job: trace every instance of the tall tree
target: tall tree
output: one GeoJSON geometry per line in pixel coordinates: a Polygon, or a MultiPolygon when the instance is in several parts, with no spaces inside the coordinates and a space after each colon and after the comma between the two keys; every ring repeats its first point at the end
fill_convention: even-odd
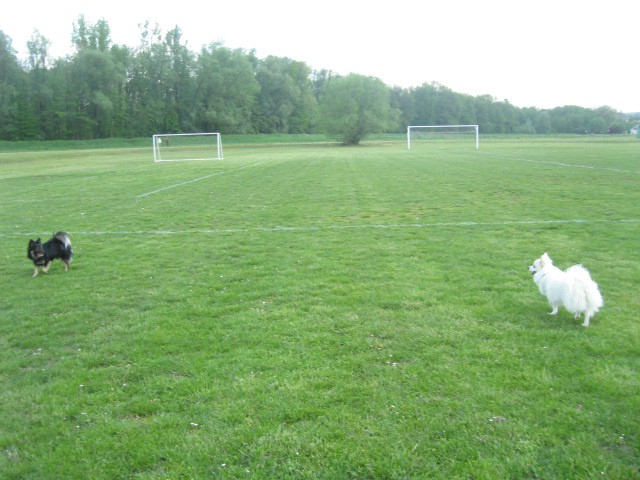
{"type": "Polygon", "coordinates": [[[322,69],[313,71],[311,78],[313,91],[314,96],[319,103],[324,89],[324,88],[334,75],[330,70],[322,69]]]}
{"type": "Polygon", "coordinates": [[[443,125],[459,124],[462,113],[462,109],[461,96],[448,88],[439,84],[435,91],[435,104],[436,124],[443,125]]]}
{"type": "Polygon", "coordinates": [[[412,96],[414,100],[415,115],[411,122],[418,125],[438,125],[436,106],[436,96],[438,85],[436,84],[431,84],[425,83],[420,86],[412,90],[412,96]]]}
{"type": "Polygon", "coordinates": [[[224,47],[220,44],[214,43],[202,49],[198,58],[195,75],[197,86],[196,104],[198,111],[198,124],[203,131],[218,131],[228,133],[246,133],[252,131],[251,118],[253,109],[260,87],[255,77],[252,59],[253,53],[248,54],[239,49],[233,50],[224,47]]]}
{"type": "Polygon", "coordinates": [[[534,126],[537,133],[542,134],[547,134],[551,133],[552,129],[551,123],[551,119],[550,115],[548,111],[544,110],[544,111],[539,112],[536,116],[534,120],[534,126]]]}
{"type": "Polygon", "coordinates": [[[182,43],[182,33],[179,27],[176,26],[166,34],[165,39],[169,61],[169,70],[167,73],[167,90],[168,100],[171,106],[175,111],[178,121],[178,129],[181,131],[194,131],[194,126],[195,115],[194,98],[195,92],[194,69],[195,60],[193,52],[188,49],[186,45],[182,43]]]}
{"type": "Polygon", "coordinates": [[[119,84],[125,80],[120,75],[109,53],[88,48],[78,53],[74,59],[72,70],[71,92],[75,105],[74,138],[97,138],[114,136],[113,126],[114,100],[119,89],[119,84]]]}
{"type": "Polygon", "coordinates": [[[390,92],[390,100],[391,106],[399,112],[399,116],[397,124],[393,128],[394,131],[402,132],[406,131],[406,127],[410,125],[415,125],[416,111],[415,99],[411,93],[411,90],[398,87],[393,87],[390,92]]]}
{"type": "Polygon", "coordinates": [[[346,145],[356,145],[367,135],[386,131],[395,119],[390,104],[388,87],[380,80],[376,78],[354,74],[342,77],[335,77],[327,84],[320,107],[320,125],[323,131],[330,136],[339,140],[346,145]]]}
{"type": "Polygon", "coordinates": [[[105,52],[109,50],[112,44],[110,28],[107,21],[103,19],[99,19],[94,25],[88,24],[84,16],[82,14],[73,25],[72,42],[78,52],[87,49],[91,49],[105,52]]]}
{"type": "Polygon", "coordinates": [[[49,59],[49,53],[50,41],[36,30],[34,30],[31,39],[27,43],[27,47],[29,54],[29,65],[31,70],[43,71],[47,68],[49,59]]]}
{"type": "Polygon", "coordinates": [[[306,64],[283,57],[269,56],[258,64],[256,78],[260,85],[260,92],[258,96],[258,107],[255,114],[254,121],[259,131],[265,133],[301,133],[308,132],[315,118],[317,104],[313,92],[313,88],[310,77],[312,71],[306,64]]]}
{"type": "Polygon", "coordinates": [[[54,61],[53,66],[47,71],[45,84],[41,88],[41,103],[38,115],[40,123],[40,137],[46,139],[75,139],[74,128],[77,110],[76,97],[73,91],[74,77],[74,67],[72,57],[54,61]]]}
{"type": "Polygon", "coordinates": [[[20,67],[11,39],[2,31],[0,31],[0,139],[7,140],[12,140],[21,138],[21,133],[18,128],[19,106],[20,99],[25,93],[22,87],[24,84],[24,74],[20,67]]]}
{"type": "Polygon", "coordinates": [[[88,25],[82,15],[74,26],[73,40],[78,50],[71,62],[70,79],[68,83],[70,90],[68,95],[72,100],[74,110],[70,117],[74,138],[96,138],[113,137],[118,133],[116,120],[123,93],[123,86],[126,80],[124,69],[114,61],[119,57],[112,56],[111,47],[110,29],[107,22],[101,19],[94,25],[88,25]]]}
{"type": "Polygon", "coordinates": [[[32,136],[35,138],[48,138],[47,133],[47,121],[51,106],[52,92],[49,86],[48,69],[49,60],[48,55],[50,42],[35,29],[31,38],[27,43],[27,48],[29,53],[28,62],[28,80],[27,89],[29,93],[27,101],[29,110],[33,115],[34,121],[37,117],[37,126],[34,126],[34,132],[32,136]]]}
{"type": "Polygon", "coordinates": [[[157,25],[152,29],[147,22],[143,27],[140,46],[136,53],[129,70],[128,95],[129,120],[131,131],[140,136],[158,132],[174,133],[193,129],[193,113],[195,109],[193,102],[194,89],[193,82],[193,54],[181,42],[181,32],[177,27],[164,36],[157,25]]]}

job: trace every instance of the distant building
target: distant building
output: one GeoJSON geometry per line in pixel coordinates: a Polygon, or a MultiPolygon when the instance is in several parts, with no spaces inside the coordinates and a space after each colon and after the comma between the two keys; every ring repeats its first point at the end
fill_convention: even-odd
{"type": "Polygon", "coordinates": [[[640,137],[640,124],[638,124],[632,128],[631,129],[630,131],[631,135],[640,137]]]}

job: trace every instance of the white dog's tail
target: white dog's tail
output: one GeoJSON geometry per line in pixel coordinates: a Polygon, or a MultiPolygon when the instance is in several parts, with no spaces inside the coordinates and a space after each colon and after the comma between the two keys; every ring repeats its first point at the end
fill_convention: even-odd
{"type": "Polygon", "coordinates": [[[593,316],[604,304],[604,302],[597,285],[591,278],[588,270],[581,265],[576,265],[569,268],[566,272],[572,280],[572,295],[575,309],[575,313],[581,312],[585,312],[587,318],[593,316]]]}
{"type": "Polygon", "coordinates": [[[69,236],[66,232],[61,231],[54,234],[55,239],[63,244],[65,250],[65,254],[61,257],[68,266],[73,260],[73,252],[71,244],[71,240],[69,236]]]}
{"type": "Polygon", "coordinates": [[[65,232],[60,231],[54,234],[54,238],[58,240],[64,244],[64,247],[68,249],[71,248],[71,241],[69,235],[65,232]]]}

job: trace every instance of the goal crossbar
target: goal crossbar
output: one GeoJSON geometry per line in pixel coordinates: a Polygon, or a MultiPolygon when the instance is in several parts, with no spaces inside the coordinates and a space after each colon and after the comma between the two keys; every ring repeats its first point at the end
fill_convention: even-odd
{"type": "Polygon", "coordinates": [[[411,149],[411,134],[412,130],[419,129],[455,129],[466,128],[473,129],[475,136],[475,148],[479,149],[479,125],[413,125],[407,127],[407,143],[408,149],[411,149]]]}
{"type": "MultiPolygon", "coordinates": [[[[221,134],[216,132],[209,132],[207,133],[190,133],[168,134],[155,134],[152,136],[153,156],[154,162],[175,161],[213,160],[222,160],[223,156],[221,134]],[[207,155],[195,157],[191,155],[196,152],[187,151],[187,158],[172,158],[162,157],[162,150],[168,146],[172,138],[185,138],[188,137],[215,137],[215,148],[212,141],[210,146],[205,146],[204,150],[207,155]]],[[[202,149],[202,144],[198,146],[202,149]]]]}

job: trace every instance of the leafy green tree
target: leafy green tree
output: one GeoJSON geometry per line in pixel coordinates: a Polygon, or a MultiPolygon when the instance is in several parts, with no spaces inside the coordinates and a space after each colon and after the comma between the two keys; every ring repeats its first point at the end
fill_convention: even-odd
{"type": "Polygon", "coordinates": [[[17,120],[19,113],[19,98],[25,94],[20,91],[23,84],[24,74],[17,59],[15,50],[13,49],[11,40],[4,32],[0,31],[0,139],[5,140],[12,140],[20,138],[21,134],[18,130],[17,120]]]}
{"type": "Polygon", "coordinates": [[[322,69],[312,72],[311,78],[313,94],[316,99],[319,103],[321,98],[324,88],[334,75],[330,70],[322,69]]]}
{"type": "Polygon", "coordinates": [[[587,132],[589,127],[586,115],[586,109],[572,105],[567,106],[557,107],[550,111],[552,121],[553,133],[566,133],[583,134],[587,132]]]}
{"type": "Polygon", "coordinates": [[[436,124],[441,125],[451,125],[460,123],[460,117],[462,113],[462,109],[461,96],[448,88],[441,85],[439,85],[435,92],[435,100],[436,124]]]}
{"type": "Polygon", "coordinates": [[[317,103],[314,96],[310,68],[304,63],[281,57],[270,56],[257,64],[256,78],[260,86],[254,118],[254,124],[259,132],[268,133],[301,133],[308,132],[315,119],[317,103]]]}
{"type": "Polygon", "coordinates": [[[24,99],[35,122],[33,134],[27,136],[31,138],[49,139],[57,137],[53,127],[54,111],[57,98],[52,87],[52,73],[49,53],[50,41],[36,30],[34,30],[32,37],[27,43],[28,54],[27,79],[28,99],[24,99]]]}
{"type": "Polygon", "coordinates": [[[311,81],[311,70],[304,62],[296,61],[290,61],[288,70],[289,76],[293,85],[293,110],[289,122],[288,133],[309,133],[317,118],[317,101],[313,89],[313,85],[311,81]]]}
{"type": "MultiPolygon", "coordinates": [[[[495,102],[492,109],[494,123],[497,127],[494,133],[511,133],[515,132],[520,123],[517,114],[516,108],[506,100],[495,102]]],[[[528,119],[523,119],[522,122],[526,124],[528,119]]]]}
{"type": "Polygon", "coordinates": [[[461,112],[459,118],[459,124],[464,124],[471,125],[478,124],[475,105],[475,98],[469,95],[461,95],[461,112]]]}
{"type": "Polygon", "coordinates": [[[351,74],[347,76],[334,77],[326,86],[320,106],[320,115],[319,120],[321,129],[330,136],[337,139],[346,145],[356,145],[367,135],[386,131],[393,123],[396,117],[390,106],[390,98],[389,89],[380,79],[356,74],[351,74]]]}
{"type": "Polygon", "coordinates": [[[133,52],[129,47],[122,45],[115,45],[110,48],[110,53],[118,76],[121,80],[117,84],[113,93],[114,115],[113,113],[114,130],[115,134],[120,137],[130,137],[131,133],[128,127],[127,110],[128,112],[127,99],[127,93],[128,75],[133,59],[133,52]]]}
{"type": "Polygon", "coordinates": [[[185,44],[181,43],[182,33],[180,29],[176,26],[165,35],[165,42],[170,62],[167,81],[168,92],[168,100],[177,117],[180,131],[193,131],[195,118],[194,105],[195,85],[193,72],[194,72],[195,57],[193,52],[189,50],[185,44]]]}
{"type": "Polygon", "coordinates": [[[552,132],[551,117],[548,111],[544,110],[537,115],[534,123],[535,127],[536,133],[541,134],[548,134],[552,132]]]}
{"type": "Polygon", "coordinates": [[[481,96],[474,97],[473,106],[475,114],[475,119],[474,124],[478,124],[481,132],[486,133],[492,133],[494,130],[491,120],[491,110],[494,102],[492,97],[488,95],[479,95],[481,96]]]}
{"type": "Polygon", "coordinates": [[[56,65],[67,78],[67,121],[69,135],[73,138],[103,138],[121,135],[125,128],[123,119],[124,111],[125,86],[127,81],[126,68],[121,62],[127,58],[122,48],[112,45],[109,24],[103,19],[90,26],[81,15],[75,24],[72,39],[77,51],[68,61],[68,68],[64,68],[61,64],[56,65]]]}
{"type": "Polygon", "coordinates": [[[74,56],[68,59],[67,66],[59,63],[55,66],[66,79],[67,89],[66,119],[68,135],[74,138],[99,138],[119,136],[126,132],[125,107],[127,72],[126,68],[129,61],[128,48],[113,46],[109,25],[103,18],[93,25],[87,23],[82,15],[74,25],[72,40],[77,50],[74,56]]]}
{"type": "Polygon", "coordinates": [[[73,60],[69,58],[55,60],[53,65],[46,73],[46,80],[40,91],[39,119],[40,123],[40,137],[46,139],[67,139],[74,138],[75,119],[77,111],[73,87],[74,69],[73,60]]]}
{"type": "MultiPolygon", "coordinates": [[[[603,120],[605,124],[610,126],[617,123],[622,123],[623,118],[620,113],[616,111],[612,108],[607,106],[603,106],[594,110],[590,110],[590,114],[595,118],[599,118],[603,120]]],[[[606,133],[609,128],[604,127],[600,133],[606,133]]]]}
{"type": "Polygon", "coordinates": [[[624,115],[607,106],[591,109],[575,106],[567,106],[546,110],[513,107],[508,101],[498,101],[489,95],[473,96],[457,93],[438,83],[426,83],[412,89],[387,88],[380,80],[355,74],[339,78],[326,70],[312,72],[305,63],[277,57],[258,60],[254,53],[227,49],[216,43],[196,54],[188,49],[177,26],[165,35],[158,27],[150,28],[148,22],[143,26],[140,45],[134,48],[112,44],[109,26],[105,19],[91,25],[81,16],[73,26],[72,40],[76,50],[74,54],[58,59],[49,59],[49,41],[36,31],[27,43],[28,55],[24,62],[19,61],[8,37],[0,30],[0,140],[51,139],[148,136],[153,133],[215,130],[229,132],[297,133],[323,131],[347,144],[357,144],[368,132],[403,131],[406,125],[479,124],[481,133],[618,133],[630,128],[624,115]]]}
{"type": "Polygon", "coordinates": [[[393,87],[390,92],[390,103],[392,108],[400,112],[397,124],[392,127],[394,131],[402,132],[406,131],[406,127],[410,125],[415,125],[416,111],[415,99],[414,98],[411,90],[398,87],[393,87]]]}
{"type": "Polygon", "coordinates": [[[415,114],[411,122],[415,125],[437,125],[436,110],[436,94],[438,86],[437,84],[431,84],[425,83],[411,90],[411,94],[414,101],[415,114]]]}
{"type": "Polygon", "coordinates": [[[78,139],[97,138],[113,136],[113,115],[114,104],[112,98],[118,86],[118,82],[124,80],[119,77],[111,56],[105,52],[88,48],[77,53],[72,63],[70,87],[71,87],[69,94],[75,106],[75,114],[73,120],[73,136],[78,139]]]}
{"type": "Polygon", "coordinates": [[[48,65],[49,56],[48,54],[50,45],[50,41],[36,30],[35,30],[32,35],[31,39],[27,43],[27,47],[29,54],[29,66],[31,70],[42,71],[46,69],[48,65]]]}
{"type": "Polygon", "coordinates": [[[599,117],[594,117],[590,120],[589,125],[589,132],[596,134],[602,134],[607,133],[608,129],[608,124],[604,118],[597,116],[599,117]]]}
{"type": "Polygon", "coordinates": [[[148,23],[143,26],[141,43],[128,69],[127,95],[128,121],[133,136],[145,136],[157,132],[176,133],[191,129],[193,106],[193,74],[193,56],[180,42],[181,34],[177,27],[165,36],[157,26],[151,29],[148,23]]]}
{"type": "Polygon", "coordinates": [[[260,86],[255,78],[252,54],[248,54],[239,49],[233,50],[224,47],[220,44],[215,43],[202,49],[196,63],[195,76],[197,90],[196,97],[198,124],[202,131],[219,131],[227,133],[245,133],[253,131],[251,121],[253,109],[260,86]]]}

